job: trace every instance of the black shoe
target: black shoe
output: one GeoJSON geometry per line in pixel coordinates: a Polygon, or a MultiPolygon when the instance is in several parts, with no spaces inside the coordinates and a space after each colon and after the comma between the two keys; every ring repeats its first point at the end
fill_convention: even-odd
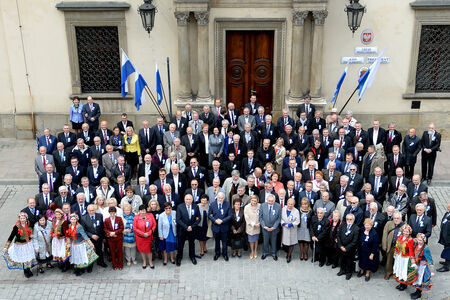
{"type": "Polygon", "coordinates": [[[91,273],[93,268],[89,267],[87,269],[87,273],[91,273]]]}
{"type": "Polygon", "coordinates": [[[326,262],[320,262],[319,265],[319,267],[323,267],[325,263],[326,262]]]}
{"type": "Polygon", "coordinates": [[[154,264],[153,266],[150,266],[150,269],[154,269],[155,268],[154,264]]]}
{"type": "Polygon", "coordinates": [[[286,260],[288,264],[289,263],[291,262],[291,256],[288,256],[286,260]]]}
{"type": "Polygon", "coordinates": [[[191,258],[192,263],[195,265],[197,264],[197,262],[194,256],[193,258],[191,258]]]}
{"type": "Polygon", "coordinates": [[[365,275],[365,280],[367,283],[370,279],[370,275],[366,276],[365,275]]]}
{"type": "Polygon", "coordinates": [[[350,280],[352,276],[352,275],[353,274],[350,273],[346,274],[346,275],[345,279],[348,280],[350,280]]]}
{"type": "Polygon", "coordinates": [[[81,274],[80,270],[75,270],[74,273],[76,276],[81,276],[81,274]]]}
{"type": "Polygon", "coordinates": [[[329,266],[333,264],[331,262],[327,262],[326,265],[327,266],[329,266]]]}
{"type": "Polygon", "coordinates": [[[176,262],[176,266],[178,266],[178,268],[181,264],[181,259],[177,259],[176,262]]]}
{"type": "Polygon", "coordinates": [[[448,267],[445,265],[440,268],[435,271],[439,272],[448,272],[449,271],[449,267],[448,267]]]}
{"type": "Polygon", "coordinates": [[[396,290],[397,288],[399,291],[402,286],[402,284],[400,284],[396,286],[396,290]]]}
{"type": "Polygon", "coordinates": [[[403,284],[400,285],[402,286],[398,289],[401,291],[405,291],[403,290],[407,289],[407,285],[403,284]]]}
{"type": "Polygon", "coordinates": [[[223,256],[225,261],[228,261],[229,259],[227,255],[223,256]]]}
{"type": "Polygon", "coordinates": [[[30,269],[25,269],[24,272],[25,277],[28,278],[29,278],[33,276],[33,274],[30,269]]]}
{"type": "Polygon", "coordinates": [[[216,254],[214,257],[214,261],[217,261],[219,257],[220,256],[216,254]]]}
{"type": "Polygon", "coordinates": [[[364,272],[358,272],[357,277],[359,278],[363,276],[364,274],[364,272]]]}
{"type": "Polygon", "coordinates": [[[338,267],[336,264],[333,264],[332,267],[332,269],[334,269],[338,267]]]}
{"type": "MultiPolygon", "coordinates": [[[[427,185],[430,185],[431,183],[431,179],[428,179],[427,181],[427,185]]],[[[412,298],[415,299],[417,298],[412,298]]]]}
{"type": "Polygon", "coordinates": [[[262,260],[266,259],[267,255],[265,254],[264,253],[261,257],[262,260]]]}
{"type": "Polygon", "coordinates": [[[167,262],[163,262],[164,267],[166,264],[167,266],[167,262]]]}
{"type": "Polygon", "coordinates": [[[337,274],[337,276],[341,276],[345,274],[346,273],[342,270],[340,270],[337,274]]]}
{"type": "Polygon", "coordinates": [[[41,268],[43,267],[39,268],[39,273],[43,274],[45,272],[43,268],[41,268]]]}
{"type": "Polygon", "coordinates": [[[274,257],[273,255],[273,260],[277,261],[278,259],[279,258],[275,255],[274,257]]]}
{"type": "Polygon", "coordinates": [[[53,269],[54,267],[51,263],[47,263],[46,267],[48,268],[46,269],[53,269]]]}
{"type": "Polygon", "coordinates": [[[415,292],[410,294],[411,299],[417,299],[421,298],[421,290],[418,290],[418,288],[415,292]]]}
{"type": "Polygon", "coordinates": [[[107,266],[107,264],[103,262],[98,262],[97,265],[102,266],[100,267],[106,268],[107,266]]]}
{"type": "Polygon", "coordinates": [[[147,265],[141,267],[144,269],[146,269],[147,265]]]}

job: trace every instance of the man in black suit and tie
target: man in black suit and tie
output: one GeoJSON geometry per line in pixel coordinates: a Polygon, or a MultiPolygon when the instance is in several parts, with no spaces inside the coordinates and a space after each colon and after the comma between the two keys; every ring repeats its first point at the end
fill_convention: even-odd
{"type": "Polygon", "coordinates": [[[230,222],[232,218],[232,211],[231,206],[229,201],[225,201],[225,196],[223,192],[219,192],[217,195],[217,200],[212,202],[209,207],[208,217],[212,223],[212,229],[214,237],[215,243],[215,253],[214,260],[217,261],[221,253],[225,261],[228,261],[227,248],[227,243],[228,235],[230,228],[230,222]],[[222,248],[221,250],[220,243],[222,243],[222,248]]]}
{"type": "Polygon", "coordinates": [[[81,180],[81,184],[79,188],[78,188],[76,192],[77,194],[82,193],[84,194],[85,198],[85,203],[88,204],[94,203],[96,195],[96,189],[92,186],[90,184],[88,177],[83,177],[81,180]]]}
{"type": "Polygon", "coordinates": [[[225,119],[229,121],[229,126],[233,131],[234,134],[239,133],[238,126],[237,124],[239,115],[240,115],[239,110],[236,110],[235,107],[234,103],[230,102],[228,104],[228,110],[226,114],[225,115],[225,119]]]}
{"type": "MultiPolygon", "coordinates": [[[[113,134],[113,132],[109,129],[108,128],[108,124],[106,120],[102,120],[100,123],[100,129],[99,129],[95,132],[95,136],[100,138],[100,143],[105,146],[108,144],[110,144],[110,139],[113,134]]],[[[95,143],[95,137],[94,139],[94,145],[95,143]]]]}
{"type": "Polygon", "coordinates": [[[154,164],[150,163],[152,159],[150,154],[145,154],[143,163],[139,164],[138,171],[138,177],[145,177],[146,181],[147,186],[148,185],[152,184],[155,180],[157,180],[159,175],[158,171],[158,167],[154,164]]]}
{"type": "Polygon", "coordinates": [[[294,159],[290,159],[289,162],[289,168],[287,168],[283,169],[282,174],[282,181],[284,185],[287,185],[288,181],[292,180],[293,181],[294,181],[295,173],[300,172],[302,172],[302,170],[300,167],[296,167],[296,160],[294,159]]]}
{"type": "Polygon", "coordinates": [[[309,145],[308,141],[308,137],[305,132],[307,130],[302,126],[298,128],[297,143],[295,146],[295,148],[301,157],[302,156],[306,157],[307,152],[308,152],[310,147],[312,147],[312,145],[309,145]]]}
{"type": "Polygon", "coordinates": [[[220,162],[216,160],[215,159],[212,163],[212,169],[210,170],[208,170],[207,183],[207,187],[212,186],[212,182],[214,178],[218,178],[220,180],[220,184],[218,185],[222,186],[226,178],[228,177],[224,171],[220,169],[220,162]]]}
{"type": "Polygon", "coordinates": [[[87,176],[91,185],[94,187],[98,187],[100,184],[100,180],[104,177],[106,177],[106,171],[104,167],[99,164],[99,161],[97,157],[92,157],[91,160],[91,164],[92,165],[87,168],[87,176]]]}
{"type": "Polygon", "coordinates": [[[246,157],[246,153],[244,147],[240,142],[241,138],[239,134],[234,134],[233,137],[233,141],[232,143],[228,145],[227,153],[234,153],[235,157],[235,160],[241,162],[244,157],[246,157]]]}
{"type": "Polygon", "coordinates": [[[139,130],[138,135],[142,158],[144,158],[146,154],[150,154],[151,155],[155,152],[156,142],[156,137],[155,133],[153,129],[149,127],[149,122],[145,119],[142,123],[142,128],[139,130]]]}
{"type": "Polygon", "coordinates": [[[261,169],[262,168],[264,168],[266,164],[270,162],[270,163],[274,164],[275,158],[275,152],[274,147],[271,147],[271,142],[269,138],[263,140],[262,147],[259,147],[256,152],[256,158],[259,160],[261,169]]]}
{"type": "Polygon", "coordinates": [[[250,149],[257,151],[256,150],[259,145],[259,143],[257,135],[255,131],[251,130],[251,125],[248,123],[244,125],[244,129],[245,130],[240,133],[240,141],[243,146],[244,150],[244,151],[248,151],[250,149]]]}
{"type": "Polygon", "coordinates": [[[368,181],[371,169],[371,164],[372,166],[373,159],[376,153],[374,145],[370,145],[368,148],[367,152],[364,157],[363,159],[362,170],[362,174],[366,182],[368,181]]]}
{"type": "Polygon", "coordinates": [[[95,132],[98,129],[99,121],[101,114],[100,106],[96,103],[93,102],[93,100],[92,96],[88,96],[87,99],[87,104],[84,105],[83,108],[82,112],[86,122],[89,126],[91,131],[95,132]]]}
{"type": "Polygon", "coordinates": [[[259,125],[265,122],[265,116],[266,116],[264,107],[263,106],[259,106],[261,107],[258,107],[258,111],[256,115],[255,116],[256,127],[259,127],[259,125]]]}
{"type": "Polygon", "coordinates": [[[412,176],[412,182],[409,183],[407,187],[407,194],[410,200],[411,199],[412,201],[413,198],[418,196],[422,192],[428,192],[428,188],[425,184],[421,183],[421,180],[420,175],[416,174],[412,176]]]}
{"type": "Polygon", "coordinates": [[[176,259],[176,265],[179,266],[181,265],[181,261],[183,257],[183,253],[185,241],[188,240],[189,246],[189,256],[193,264],[196,265],[197,263],[195,256],[195,231],[200,221],[200,215],[198,207],[193,201],[192,195],[186,194],[184,198],[184,203],[180,204],[177,210],[176,219],[178,226],[178,251],[176,259]]]}
{"type": "Polygon", "coordinates": [[[161,195],[164,194],[164,187],[165,185],[169,185],[173,188],[172,189],[174,188],[174,183],[171,179],[167,178],[166,170],[162,168],[162,169],[159,170],[158,173],[159,178],[152,183],[157,186],[157,193],[161,195]]]}
{"type": "Polygon", "coordinates": [[[70,158],[70,160],[71,166],[68,166],[65,171],[65,174],[70,174],[72,177],[72,181],[75,185],[79,186],[81,182],[81,179],[84,175],[85,177],[85,171],[84,167],[79,165],[78,162],[78,158],[74,156],[70,158]]]}
{"type": "Polygon", "coordinates": [[[83,123],[82,125],[82,129],[77,135],[77,140],[81,138],[82,140],[83,138],[84,143],[89,146],[93,145],[94,133],[94,131],[92,131],[87,123],[83,123]]]}
{"type": "Polygon", "coordinates": [[[71,211],[72,213],[76,213],[79,217],[80,218],[87,214],[87,207],[86,198],[85,194],[81,192],[82,193],[77,193],[76,199],[77,197],[77,202],[71,206],[71,211]]]}
{"type": "Polygon", "coordinates": [[[338,141],[339,141],[339,148],[346,150],[351,147],[352,147],[352,142],[350,136],[345,134],[345,130],[344,128],[340,128],[338,131],[338,136],[334,139],[338,141]]]}
{"type": "Polygon", "coordinates": [[[433,176],[435,161],[436,161],[437,151],[440,151],[441,138],[441,134],[435,131],[435,126],[432,122],[428,127],[428,131],[424,131],[422,138],[422,180],[427,180],[427,183],[430,184],[433,176]]]}
{"type": "Polygon", "coordinates": [[[424,233],[427,239],[431,236],[432,230],[432,219],[425,214],[425,208],[424,204],[420,203],[419,203],[415,205],[416,214],[412,214],[409,220],[408,224],[411,226],[412,230],[412,237],[414,238],[416,237],[418,233],[424,233]]]}
{"type": "Polygon", "coordinates": [[[131,180],[131,167],[127,164],[125,164],[125,159],[123,156],[119,156],[117,160],[117,165],[113,166],[111,173],[113,183],[117,183],[117,177],[121,175],[125,177],[125,182],[126,180],[127,185],[129,185],[131,180]]]}
{"type": "MultiPolygon", "coordinates": [[[[337,275],[339,276],[346,275],[347,280],[351,279],[352,275],[354,271],[354,260],[357,247],[359,239],[359,227],[355,223],[355,216],[351,213],[346,215],[345,221],[339,227],[337,235],[338,247],[341,258],[341,268],[337,275]]],[[[351,197],[356,199],[357,201],[357,197],[351,197]]]]}
{"type": "Polygon", "coordinates": [[[332,141],[333,139],[330,135],[329,130],[328,128],[324,128],[320,137],[320,139],[322,142],[324,149],[328,149],[331,147],[333,147],[332,141]]]}
{"type": "Polygon", "coordinates": [[[120,175],[117,178],[117,184],[114,185],[114,197],[120,202],[123,197],[127,195],[126,194],[125,189],[130,185],[126,183],[125,178],[124,176],[120,175]]]}
{"type": "MultiPolygon", "coordinates": [[[[291,128],[295,128],[295,123],[294,119],[289,116],[289,112],[287,109],[283,109],[282,111],[282,115],[277,121],[277,128],[280,136],[281,135],[286,132],[286,128],[289,124],[291,127],[291,128]]],[[[286,147],[287,145],[285,142],[284,146],[286,147]]]]}
{"type": "Polygon", "coordinates": [[[265,122],[261,123],[258,127],[258,133],[260,137],[260,139],[269,139],[270,141],[270,145],[271,145],[275,144],[276,140],[279,135],[279,132],[276,127],[272,122],[272,115],[266,115],[265,118],[265,122]]]}
{"type": "Polygon", "coordinates": [[[125,135],[126,133],[126,128],[128,127],[132,127],[134,130],[134,126],[132,121],[128,120],[127,115],[127,113],[122,113],[121,117],[121,121],[116,124],[118,125],[116,125],[119,129],[122,134],[125,135]]]}
{"type": "Polygon", "coordinates": [[[388,126],[388,130],[385,137],[386,138],[385,145],[385,154],[389,154],[392,153],[392,150],[394,146],[396,146],[400,147],[400,145],[402,141],[402,134],[398,131],[395,128],[395,123],[390,122],[388,126]]]}
{"type": "Polygon", "coordinates": [[[364,145],[360,142],[357,142],[355,146],[347,149],[347,153],[351,153],[353,156],[353,163],[357,165],[357,171],[360,175],[362,173],[363,161],[364,156],[366,152],[364,149],[364,145]]]}
{"type": "Polygon", "coordinates": [[[389,178],[395,175],[395,170],[398,168],[404,169],[403,168],[405,164],[405,158],[404,156],[401,152],[400,154],[400,150],[399,146],[395,145],[392,148],[392,153],[389,153],[387,156],[388,171],[387,171],[389,178]]]}
{"type": "Polygon", "coordinates": [[[102,158],[102,157],[106,152],[106,150],[105,145],[101,143],[101,141],[100,137],[96,136],[95,138],[94,136],[94,145],[89,148],[89,149],[91,153],[91,157],[95,157],[97,158],[99,163],[101,164],[102,158]]]}
{"type": "Polygon", "coordinates": [[[148,197],[148,196],[150,193],[149,186],[146,182],[146,177],[142,176],[141,175],[138,179],[138,185],[134,186],[134,194],[140,196],[146,206],[147,206],[148,202],[148,198],[147,201],[144,201],[144,198],[148,197]]]}
{"type": "MultiPolygon", "coordinates": [[[[190,188],[186,190],[184,196],[185,196],[188,194],[192,195],[194,203],[196,203],[196,204],[200,202],[200,197],[205,193],[204,189],[198,187],[198,180],[196,179],[192,179],[190,183],[191,188],[190,188]]],[[[180,198],[182,198],[181,196],[180,198]]]]}
{"type": "Polygon", "coordinates": [[[58,207],[62,208],[62,206],[64,203],[68,203],[71,205],[73,205],[75,201],[74,202],[74,198],[70,195],[68,195],[68,190],[66,186],[60,186],[58,190],[59,194],[55,199],[54,202],[58,203],[58,207]]]}
{"type": "Polygon", "coordinates": [[[208,105],[204,105],[206,106],[203,106],[203,112],[199,115],[199,119],[203,121],[203,123],[205,123],[209,125],[209,132],[212,133],[212,129],[213,129],[216,122],[216,118],[212,112],[211,114],[210,108],[208,105]]]}
{"type": "Polygon", "coordinates": [[[61,180],[59,174],[54,172],[54,168],[52,164],[48,163],[45,168],[46,172],[39,177],[39,191],[41,191],[42,185],[45,183],[49,184],[50,190],[50,192],[57,192],[60,185],[61,180]]]}
{"type": "Polygon", "coordinates": [[[315,117],[310,119],[308,127],[311,132],[316,129],[319,130],[319,131],[321,135],[323,131],[326,127],[326,123],[325,119],[322,118],[322,111],[318,111],[315,111],[314,116],[315,117]]]}
{"type": "Polygon", "coordinates": [[[164,124],[164,122],[163,118],[159,117],[157,119],[157,124],[152,127],[153,130],[155,134],[156,139],[155,148],[157,144],[158,145],[163,145],[163,138],[165,131],[167,131],[169,130],[168,126],[164,124]]]}
{"type": "Polygon", "coordinates": [[[258,109],[261,104],[257,102],[257,98],[256,95],[251,95],[249,103],[245,104],[244,108],[248,108],[251,115],[256,116],[257,114],[258,109]]]}
{"type": "MultiPolygon", "coordinates": [[[[87,208],[88,213],[80,218],[80,223],[83,227],[87,235],[94,245],[96,253],[99,257],[96,264],[106,269],[107,266],[104,261],[103,251],[103,247],[105,235],[103,223],[103,218],[101,214],[96,212],[96,207],[91,204],[87,208]]],[[[92,271],[93,265],[92,263],[87,270],[88,274],[92,271]]]]}
{"type": "Polygon", "coordinates": [[[348,191],[352,191],[351,187],[349,185],[349,177],[346,175],[342,175],[339,180],[339,185],[336,186],[334,190],[335,191],[330,191],[333,193],[333,197],[332,201],[336,204],[341,200],[344,199],[347,192],[348,191]]]}
{"type": "Polygon", "coordinates": [[[198,163],[197,158],[192,158],[190,162],[190,167],[185,168],[185,174],[187,178],[189,184],[193,179],[197,179],[199,186],[199,188],[204,188],[207,173],[205,168],[201,166],[198,165],[198,163]]]}
{"type": "Polygon", "coordinates": [[[311,104],[311,98],[308,94],[304,99],[304,103],[299,105],[296,112],[296,114],[300,119],[300,115],[302,112],[306,112],[307,113],[307,117],[310,119],[314,118],[315,112],[315,105],[313,104],[311,104]]]}
{"type": "Polygon", "coordinates": [[[189,165],[191,157],[198,157],[199,144],[199,140],[197,135],[193,134],[193,128],[189,126],[186,129],[186,134],[181,137],[181,145],[185,147],[187,156],[186,159],[185,164],[189,165]]]}
{"type": "Polygon", "coordinates": [[[56,150],[52,153],[55,165],[56,172],[61,175],[60,176],[61,181],[62,183],[63,178],[62,178],[65,173],[66,169],[70,164],[70,159],[69,155],[62,142],[58,142],[57,145],[57,150],[56,150]]]}
{"type": "Polygon", "coordinates": [[[243,159],[241,165],[241,169],[240,173],[243,178],[246,178],[250,173],[251,175],[260,164],[260,162],[255,158],[254,157],[254,150],[248,150],[247,153],[247,157],[243,159]]]}
{"type": "Polygon", "coordinates": [[[317,193],[312,190],[313,186],[312,182],[308,181],[305,184],[305,189],[300,192],[299,193],[299,197],[300,201],[298,201],[297,206],[300,210],[301,203],[301,199],[303,198],[307,198],[309,200],[311,207],[313,207],[315,203],[315,201],[319,199],[319,197],[317,193]]]}
{"type": "Polygon", "coordinates": [[[59,133],[57,137],[58,142],[59,142],[63,143],[64,147],[65,148],[70,150],[75,146],[76,142],[76,137],[75,133],[71,132],[68,124],[65,124],[63,127],[63,132],[59,133]]]}
{"type": "Polygon", "coordinates": [[[52,192],[50,192],[50,188],[48,184],[44,183],[41,188],[42,190],[43,191],[35,196],[36,203],[36,207],[40,210],[41,214],[45,214],[47,210],[49,205],[53,202],[56,196],[56,193],[52,192]]]}
{"type": "MultiPolygon", "coordinates": [[[[167,175],[167,179],[173,181],[173,191],[175,195],[182,198],[184,194],[185,190],[188,186],[186,178],[184,174],[180,172],[179,167],[177,164],[172,164],[171,167],[171,172],[167,175]]],[[[214,162],[218,163],[217,161],[213,161],[214,164],[214,162]]]]}
{"type": "Polygon", "coordinates": [[[176,132],[177,130],[180,134],[180,137],[184,136],[186,133],[186,129],[188,126],[188,121],[186,118],[182,117],[182,112],[181,110],[177,110],[174,117],[171,119],[171,123],[175,124],[176,126],[176,132]]]}
{"type": "Polygon", "coordinates": [[[357,168],[354,164],[350,166],[349,171],[349,172],[344,175],[347,175],[349,178],[349,185],[352,191],[353,191],[356,193],[360,191],[363,185],[364,180],[362,176],[361,175],[357,173],[357,168]]]}
{"type": "Polygon", "coordinates": [[[351,135],[353,144],[354,145],[358,144],[356,143],[361,143],[363,144],[363,148],[366,150],[369,145],[369,137],[367,131],[363,130],[360,122],[356,122],[355,125],[355,129],[351,135]]]}
{"type": "Polygon", "coordinates": [[[369,210],[364,211],[365,215],[364,216],[365,219],[369,218],[372,219],[373,223],[373,227],[379,236],[382,237],[383,235],[383,231],[386,221],[386,217],[380,210],[379,212],[379,207],[377,203],[373,202],[369,204],[369,210]]]}
{"type": "Polygon", "coordinates": [[[374,170],[374,174],[370,175],[369,178],[368,182],[372,185],[372,189],[375,200],[376,200],[382,204],[383,204],[386,198],[386,194],[388,190],[388,179],[384,176],[382,176],[382,171],[380,167],[376,167],[374,170]]]}
{"type": "Polygon", "coordinates": [[[420,139],[416,134],[416,130],[413,128],[409,128],[409,134],[405,136],[402,146],[402,152],[405,156],[405,176],[409,179],[411,179],[414,173],[414,169],[417,159],[418,154],[422,148],[422,143],[420,139]]]}
{"type": "Polygon", "coordinates": [[[45,212],[36,207],[36,199],[31,197],[27,199],[27,207],[26,207],[20,211],[23,212],[25,212],[28,216],[28,220],[30,223],[30,228],[34,228],[34,224],[39,221],[38,220],[38,219],[41,214],[43,215],[45,212]]]}
{"type": "Polygon", "coordinates": [[[389,185],[389,194],[391,194],[398,190],[399,186],[403,184],[404,185],[407,187],[410,181],[411,180],[407,179],[404,175],[404,172],[402,168],[397,168],[395,171],[395,176],[393,176],[390,178],[389,185]]]}
{"type": "Polygon", "coordinates": [[[303,182],[309,181],[313,181],[315,178],[315,172],[318,170],[315,168],[315,164],[314,161],[309,161],[308,164],[308,168],[302,171],[302,178],[303,182]]]}
{"type": "Polygon", "coordinates": [[[377,145],[381,143],[385,146],[386,138],[386,133],[385,129],[381,128],[378,120],[374,120],[373,123],[373,127],[372,127],[368,129],[369,145],[377,145]]]}
{"type": "Polygon", "coordinates": [[[163,189],[164,193],[159,195],[158,199],[159,205],[160,207],[164,207],[164,203],[170,203],[171,206],[173,210],[177,210],[177,209],[180,204],[180,199],[178,195],[174,193],[174,192],[171,185],[167,184],[165,184],[163,189]]]}

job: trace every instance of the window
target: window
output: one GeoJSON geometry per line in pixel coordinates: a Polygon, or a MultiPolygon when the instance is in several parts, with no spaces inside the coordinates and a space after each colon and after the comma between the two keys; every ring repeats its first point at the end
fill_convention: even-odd
{"type": "Polygon", "coordinates": [[[450,92],[450,25],[423,25],[421,31],[416,76],[416,82],[415,89],[416,93],[446,93],[450,92]]]}
{"type": "Polygon", "coordinates": [[[77,26],[75,29],[81,87],[82,93],[113,93],[120,92],[121,88],[119,44],[118,26],[105,26],[101,27],[87,26],[77,26]]]}

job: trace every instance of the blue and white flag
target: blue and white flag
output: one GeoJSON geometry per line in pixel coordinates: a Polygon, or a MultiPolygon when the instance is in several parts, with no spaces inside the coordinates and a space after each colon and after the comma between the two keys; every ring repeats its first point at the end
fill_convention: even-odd
{"type": "Polygon", "coordinates": [[[145,92],[145,86],[147,86],[146,82],[142,76],[138,71],[136,68],[135,79],[135,105],[138,111],[139,111],[141,105],[146,101],[145,92]]]}
{"type": "Polygon", "coordinates": [[[157,99],[157,103],[159,106],[162,102],[163,98],[162,90],[162,86],[160,74],[157,64],[156,59],[155,59],[156,77],[156,89],[157,99]]]}
{"type": "Polygon", "coordinates": [[[332,103],[336,100],[337,96],[338,95],[343,82],[346,76],[349,64],[347,62],[347,64],[344,71],[339,80],[337,84],[336,90],[332,99],[331,102],[332,103]]]}
{"type": "Polygon", "coordinates": [[[372,64],[364,75],[358,80],[359,84],[359,95],[358,102],[360,102],[366,91],[366,89],[371,87],[376,73],[381,62],[381,60],[385,52],[386,48],[380,53],[380,54],[377,58],[372,64]]]}
{"type": "Polygon", "coordinates": [[[133,73],[135,72],[135,69],[133,65],[127,56],[123,49],[121,49],[122,55],[121,76],[121,93],[122,97],[126,97],[128,90],[127,78],[133,73]]]}

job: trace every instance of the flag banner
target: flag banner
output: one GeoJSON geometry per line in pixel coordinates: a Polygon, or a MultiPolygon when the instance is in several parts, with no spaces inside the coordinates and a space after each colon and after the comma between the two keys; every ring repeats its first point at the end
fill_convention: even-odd
{"type": "Polygon", "coordinates": [[[163,98],[162,89],[162,84],[159,69],[157,65],[156,59],[155,59],[156,77],[156,89],[157,99],[157,103],[159,106],[162,102],[163,98]]]}
{"type": "Polygon", "coordinates": [[[143,77],[138,71],[136,68],[135,77],[135,105],[138,111],[139,111],[141,105],[146,102],[145,91],[145,86],[147,86],[147,84],[143,77]]]}
{"type": "Polygon", "coordinates": [[[365,93],[367,89],[371,87],[376,73],[381,62],[383,56],[385,52],[386,48],[380,53],[380,54],[367,71],[358,81],[359,95],[358,102],[360,102],[365,93]]]}
{"type": "Polygon", "coordinates": [[[127,78],[136,71],[133,65],[127,56],[123,49],[121,49],[122,54],[121,77],[121,93],[122,97],[126,97],[128,93],[128,89],[127,78]]]}
{"type": "Polygon", "coordinates": [[[338,95],[343,82],[346,76],[349,64],[347,62],[347,64],[344,71],[339,80],[337,84],[336,90],[332,99],[331,102],[332,103],[336,100],[337,96],[338,95]]]}

